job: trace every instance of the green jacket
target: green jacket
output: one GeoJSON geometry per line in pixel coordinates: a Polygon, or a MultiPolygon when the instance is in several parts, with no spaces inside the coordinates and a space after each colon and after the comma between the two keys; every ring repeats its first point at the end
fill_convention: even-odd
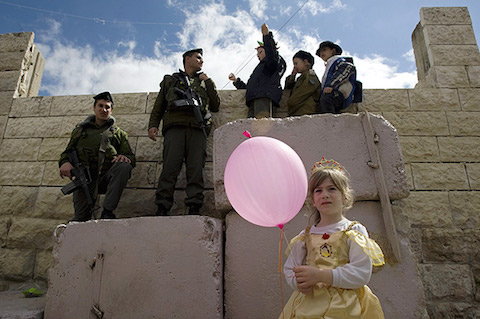
{"type": "Polygon", "coordinates": [[[290,75],[286,78],[285,89],[291,89],[291,94],[287,101],[288,111],[288,116],[298,116],[317,113],[316,108],[321,92],[321,83],[313,70],[309,70],[309,72],[303,72],[296,82],[294,76],[290,75]]]}
{"type": "MultiPolygon", "coordinates": [[[[186,72],[180,71],[171,75],[165,75],[163,80],[160,85],[161,89],[156,100],[150,117],[148,129],[154,127],[158,128],[161,120],[163,120],[163,127],[162,129],[163,135],[169,127],[176,126],[183,126],[200,127],[194,115],[192,106],[176,107],[174,101],[185,99],[174,90],[175,86],[184,92],[188,87],[184,82],[182,75],[186,75],[186,72]]],[[[197,73],[193,78],[189,78],[191,88],[201,97],[201,103],[200,108],[204,116],[209,112],[219,112],[220,100],[213,81],[211,78],[205,81],[200,80],[197,73]]],[[[207,126],[211,123],[207,122],[207,126]]]]}
{"type": "Polygon", "coordinates": [[[99,156],[102,136],[105,136],[105,159],[102,166],[101,174],[103,174],[113,165],[111,162],[116,155],[124,155],[130,159],[132,167],[135,167],[136,161],[135,156],[132,151],[128,141],[127,133],[119,128],[115,123],[115,119],[112,117],[103,125],[99,127],[95,122],[95,115],[91,115],[83,122],[78,124],[72,132],[71,137],[66,149],[61,155],[59,161],[59,167],[69,160],[67,156],[67,152],[72,149],[76,149],[79,160],[85,165],[90,167],[91,173],[96,175],[98,168],[99,156]]]}

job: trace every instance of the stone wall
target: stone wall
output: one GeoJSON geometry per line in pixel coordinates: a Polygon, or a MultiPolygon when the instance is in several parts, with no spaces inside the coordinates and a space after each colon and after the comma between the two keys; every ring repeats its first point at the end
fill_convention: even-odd
{"type": "MultiPolygon", "coordinates": [[[[358,108],[383,116],[397,129],[405,161],[410,195],[407,199],[394,201],[394,209],[398,230],[409,231],[410,244],[414,249],[425,291],[428,312],[431,318],[475,318],[480,316],[480,257],[478,251],[480,240],[480,93],[480,58],[467,8],[422,8],[420,15],[421,19],[413,34],[413,41],[418,70],[419,82],[416,89],[364,90],[364,101],[358,108]],[[468,58],[460,58],[450,48],[461,46],[468,54],[468,58]]],[[[36,284],[45,285],[47,273],[52,264],[51,249],[53,245],[52,232],[55,226],[68,220],[72,215],[71,196],[62,196],[59,187],[67,182],[58,177],[57,158],[65,145],[72,127],[92,111],[92,95],[18,98],[21,76],[17,71],[18,81],[12,80],[12,71],[0,70],[0,265],[0,290],[13,290],[36,284]]],[[[155,143],[147,139],[146,126],[157,93],[139,93],[135,94],[116,94],[114,114],[128,134],[139,161],[117,211],[120,217],[150,215],[154,212],[153,193],[160,166],[161,139],[155,143]]],[[[215,117],[215,127],[246,116],[243,91],[221,91],[222,109],[215,117]]],[[[205,175],[207,184],[206,201],[203,213],[213,217],[225,217],[213,207],[212,142],[210,137],[205,175]]],[[[175,213],[183,213],[184,177],[177,183],[175,213]]],[[[0,48],[4,47],[5,39],[11,40],[15,35],[1,35],[0,48]]],[[[18,47],[25,48],[32,43],[28,40],[18,47]]]]}

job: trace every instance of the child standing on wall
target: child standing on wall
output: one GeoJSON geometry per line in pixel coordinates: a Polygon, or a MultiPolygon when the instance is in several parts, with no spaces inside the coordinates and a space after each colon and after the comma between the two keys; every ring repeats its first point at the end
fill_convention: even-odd
{"type": "Polygon", "coordinates": [[[340,56],[343,52],[340,46],[330,41],[325,41],[319,44],[319,48],[316,53],[325,63],[325,72],[322,78],[322,90],[318,112],[321,113],[332,113],[339,114],[341,110],[347,108],[352,102],[355,89],[356,71],[354,65],[346,60],[346,59],[340,56]]]}
{"type": "Polygon", "coordinates": [[[315,163],[308,184],[308,200],[312,213],[309,224],[314,225],[308,227],[292,240],[289,247],[289,255],[284,267],[284,273],[288,284],[295,290],[286,305],[279,318],[356,318],[369,319],[384,318],[383,312],[379,300],[366,285],[370,279],[372,271],[372,265],[379,266],[384,264],[383,254],[379,246],[368,235],[366,228],[358,222],[348,220],[343,215],[344,211],[352,207],[354,200],[353,194],[345,171],[339,164],[332,160],[327,161],[323,157],[320,162],[315,163]]]}
{"type": "Polygon", "coordinates": [[[291,89],[291,93],[287,101],[288,113],[289,116],[299,116],[309,114],[315,114],[321,91],[321,84],[316,74],[312,69],[314,62],[314,57],[308,52],[300,50],[293,57],[293,61],[294,67],[292,73],[286,78],[285,89],[291,89]],[[295,81],[296,74],[301,73],[301,76],[295,81]]]}

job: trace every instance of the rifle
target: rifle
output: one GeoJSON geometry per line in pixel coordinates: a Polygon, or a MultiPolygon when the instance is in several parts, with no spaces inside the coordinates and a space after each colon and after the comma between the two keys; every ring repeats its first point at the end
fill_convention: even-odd
{"type": "Polygon", "coordinates": [[[92,181],[92,180],[89,168],[79,161],[76,151],[73,149],[66,152],[69,159],[69,161],[74,167],[71,171],[71,175],[75,178],[72,182],[62,187],[61,191],[65,196],[80,188],[82,188],[86,197],[90,211],[94,205],[94,201],[92,197],[89,189],[89,185],[92,181]]]}
{"type": "Polygon", "coordinates": [[[185,75],[181,75],[183,82],[187,85],[187,89],[184,91],[174,86],[174,91],[178,94],[185,98],[174,102],[175,107],[180,107],[189,106],[193,107],[193,112],[196,120],[198,124],[202,130],[206,138],[208,137],[205,128],[206,128],[205,121],[209,119],[207,116],[203,116],[200,108],[201,102],[201,97],[191,88],[189,78],[185,75]]]}

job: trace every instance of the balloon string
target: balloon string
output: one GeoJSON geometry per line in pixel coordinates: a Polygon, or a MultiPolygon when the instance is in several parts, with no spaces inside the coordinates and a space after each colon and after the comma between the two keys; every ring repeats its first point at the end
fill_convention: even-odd
{"type": "Polygon", "coordinates": [[[278,226],[281,230],[279,244],[279,265],[278,265],[280,284],[281,299],[282,311],[282,318],[284,318],[284,296],[283,289],[282,270],[282,250],[283,241],[285,237],[283,226],[284,225],[280,225],[278,226]]]}

